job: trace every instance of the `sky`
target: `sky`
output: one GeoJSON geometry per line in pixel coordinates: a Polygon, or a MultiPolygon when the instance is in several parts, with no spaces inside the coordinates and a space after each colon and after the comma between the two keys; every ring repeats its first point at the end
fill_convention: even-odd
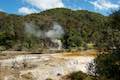
{"type": "Polygon", "coordinates": [[[6,12],[12,14],[16,14],[25,15],[33,13],[37,13],[42,11],[54,8],[69,8],[75,10],[87,10],[96,12],[100,13],[104,15],[109,15],[112,10],[117,9],[120,7],[120,0],[0,0],[0,11],[6,12]]]}

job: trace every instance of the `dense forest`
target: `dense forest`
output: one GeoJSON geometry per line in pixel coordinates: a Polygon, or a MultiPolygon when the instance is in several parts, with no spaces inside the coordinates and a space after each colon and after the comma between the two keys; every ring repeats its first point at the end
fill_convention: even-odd
{"type": "MultiPolygon", "coordinates": [[[[83,49],[96,48],[104,48],[104,46],[106,46],[105,40],[106,36],[111,35],[110,33],[114,32],[112,28],[113,27],[107,26],[109,25],[107,22],[112,19],[111,18],[110,16],[104,16],[98,13],[92,12],[85,10],[80,10],[74,11],[70,9],[62,8],[55,8],[57,9],[52,9],[38,13],[36,13],[24,16],[17,15],[13,14],[9,14],[1,12],[0,13],[0,50],[28,50],[35,49],[46,48],[55,47],[59,45],[55,43],[54,43],[49,36],[43,38],[44,34],[49,31],[52,30],[55,25],[54,24],[55,22],[59,29],[56,31],[60,33],[55,33],[55,29],[54,32],[51,36],[56,36],[55,39],[58,39],[62,41],[62,48],[70,49],[73,48],[83,49]],[[62,31],[64,32],[60,35],[61,31],[59,31],[60,28],[59,28],[60,26],[62,31]],[[56,35],[52,35],[55,34],[56,35]]],[[[114,34],[119,34],[119,31],[118,31],[114,34]]],[[[113,48],[114,46],[114,44],[110,44],[112,45],[113,48]]],[[[115,35],[118,36],[120,35],[115,35]]]]}

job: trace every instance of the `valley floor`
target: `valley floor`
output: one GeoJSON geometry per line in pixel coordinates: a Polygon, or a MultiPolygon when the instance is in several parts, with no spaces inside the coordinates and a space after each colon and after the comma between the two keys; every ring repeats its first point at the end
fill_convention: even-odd
{"type": "Polygon", "coordinates": [[[56,80],[61,80],[61,77],[70,73],[77,71],[81,71],[85,73],[87,73],[87,66],[89,62],[93,61],[94,57],[95,58],[97,51],[95,50],[89,50],[85,51],[81,51],[65,52],[50,54],[28,54],[16,55],[7,57],[2,55],[1,57],[0,55],[0,80],[45,80],[49,79],[56,80]]]}

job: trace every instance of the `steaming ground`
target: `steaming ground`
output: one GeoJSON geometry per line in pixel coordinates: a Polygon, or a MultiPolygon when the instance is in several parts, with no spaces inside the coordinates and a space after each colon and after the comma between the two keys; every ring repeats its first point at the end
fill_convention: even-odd
{"type": "Polygon", "coordinates": [[[38,37],[36,38],[43,39],[48,38],[52,41],[50,42],[54,42],[53,43],[58,45],[58,48],[56,49],[60,50],[62,47],[62,43],[60,39],[64,34],[64,31],[61,25],[60,26],[57,22],[53,22],[53,24],[52,29],[51,29],[47,31],[43,31],[38,28],[38,26],[37,26],[32,23],[25,23],[25,31],[28,37],[33,36],[38,37]]]}
{"type": "Polygon", "coordinates": [[[60,80],[61,77],[72,72],[77,71],[82,71],[86,73],[87,73],[87,64],[92,61],[95,57],[96,55],[96,51],[94,50],[88,50],[90,51],[76,52],[66,52],[62,53],[46,54],[35,54],[21,55],[17,55],[13,57],[15,58],[1,59],[0,60],[0,71],[1,69],[0,76],[1,80],[45,80],[50,78],[51,79],[56,80],[60,80]]]}

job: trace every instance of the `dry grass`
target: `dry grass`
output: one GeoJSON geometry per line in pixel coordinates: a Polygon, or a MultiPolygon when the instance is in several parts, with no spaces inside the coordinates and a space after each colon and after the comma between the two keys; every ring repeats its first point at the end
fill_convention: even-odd
{"type": "Polygon", "coordinates": [[[0,60],[5,59],[13,58],[17,55],[24,55],[31,54],[31,52],[23,51],[4,51],[0,52],[0,60]]]}
{"type": "Polygon", "coordinates": [[[77,51],[67,52],[63,53],[63,56],[67,57],[78,56],[94,56],[94,58],[97,54],[97,50],[88,50],[86,51],[77,51]]]}
{"type": "MultiPolygon", "coordinates": [[[[14,77],[15,80],[17,80],[17,78],[19,78],[19,71],[18,70],[11,69],[7,67],[4,67],[4,68],[1,67],[0,69],[0,80],[4,80],[5,79],[5,77],[8,77],[12,75],[14,77]],[[15,78],[16,78],[16,79],[15,78]]],[[[11,80],[13,80],[12,78],[11,80]]]]}
{"type": "Polygon", "coordinates": [[[35,80],[32,74],[32,73],[29,72],[26,74],[21,75],[22,80],[35,80]]]}

